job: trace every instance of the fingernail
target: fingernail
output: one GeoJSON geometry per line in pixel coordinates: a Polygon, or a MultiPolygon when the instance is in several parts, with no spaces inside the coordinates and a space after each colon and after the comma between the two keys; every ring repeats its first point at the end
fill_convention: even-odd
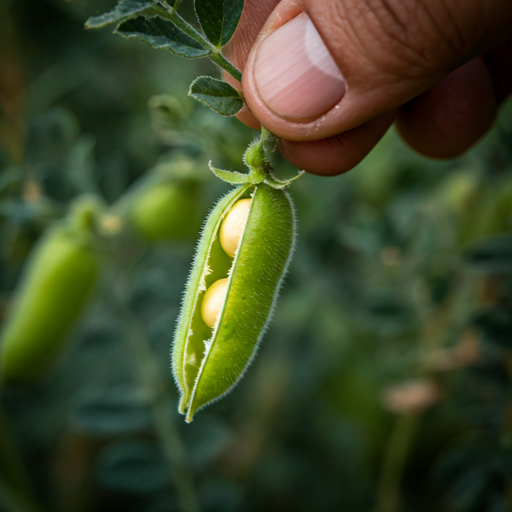
{"type": "Polygon", "coordinates": [[[341,73],[311,20],[306,14],[300,14],[279,28],[262,42],[255,58],[254,71],[254,78],[261,100],[274,112],[281,117],[295,119],[317,118],[331,109],[342,99],[346,89],[344,80],[341,73]]]}

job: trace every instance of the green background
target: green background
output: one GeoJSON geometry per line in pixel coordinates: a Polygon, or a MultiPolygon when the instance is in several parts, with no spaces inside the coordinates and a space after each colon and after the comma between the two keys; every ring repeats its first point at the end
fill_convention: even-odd
{"type": "MultiPolygon", "coordinates": [[[[35,385],[0,389],[0,511],[116,512],[229,511],[379,511],[502,512],[512,508],[512,404],[510,396],[512,331],[512,107],[509,100],[492,132],[467,155],[447,163],[428,160],[409,152],[392,130],[356,170],[334,179],[306,175],[291,187],[299,222],[297,250],[272,323],[255,360],[243,381],[229,396],[201,411],[189,426],[176,412],[178,398],[170,370],[169,347],[198,232],[188,241],[151,245],[131,232],[115,239],[95,296],[67,342],[66,351],[46,379],[35,385]]],[[[200,74],[219,74],[206,60],[188,61],[111,34],[111,30],[87,31],[82,28],[87,17],[107,10],[115,2],[102,0],[0,0],[0,316],[3,322],[23,265],[39,235],[65,214],[72,199],[89,192],[113,205],[148,170],[185,157],[197,177],[200,218],[229,187],[207,171],[208,159],[217,167],[242,171],[241,155],[256,133],[232,119],[225,119],[186,97],[189,83],[200,74]],[[150,97],[171,94],[173,110],[155,108],[150,97]]],[[[297,171],[276,155],[275,168],[280,177],[291,176],[297,171]]],[[[192,20],[190,2],[184,2],[184,16],[192,20]]]]}

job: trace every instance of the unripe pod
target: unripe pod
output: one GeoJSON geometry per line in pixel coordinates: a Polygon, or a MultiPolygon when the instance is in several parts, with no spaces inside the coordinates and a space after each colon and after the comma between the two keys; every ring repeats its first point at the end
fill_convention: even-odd
{"type": "Polygon", "coordinates": [[[45,234],[34,249],[24,273],[13,307],[6,321],[0,340],[0,379],[5,382],[21,382],[34,380],[42,376],[60,353],[63,342],[85,307],[98,277],[99,265],[96,255],[82,237],[66,226],[58,226],[45,234]]]}
{"type": "Polygon", "coordinates": [[[202,233],[177,326],[173,348],[173,371],[181,393],[180,412],[187,412],[186,420],[190,421],[197,410],[227,393],[234,387],[243,374],[255,353],[272,312],[276,298],[293,251],[295,228],[295,214],[289,195],[264,183],[242,185],[221,199],[208,218],[202,233]],[[250,208],[238,249],[233,260],[222,248],[220,238],[221,226],[229,216],[232,209],[241,200],[250,200],[250,208]],[[226,294],[221,306],[207,316],[207,324],[202,318],[202,306],[206,302],[205,310],[210,308],[208,294],[211,288],[226,286],[226,294]]]}
{"type": "Polygon", "coordinates": [[[156,182],[141,192],[139,196],[135,197],[128,213],[130,219],[135,229],[151,243],[186,239],[195,236],[198,214],[196,187],[191,183],[176,181],[156,182]]]}
{"type": "Polygon", "coordinates": [[[130,227],[134,233],[138,235],[151,245],[162,243],[189,241],[195,239],[199,230],[199,226],[201,203],[201,184],[204,179],[204,172],[196,160],[183,155],[178,154],[172,157],[164,159],[133,184],[110,209],[111,217],[120,219],[121,223],[130,227]]]}

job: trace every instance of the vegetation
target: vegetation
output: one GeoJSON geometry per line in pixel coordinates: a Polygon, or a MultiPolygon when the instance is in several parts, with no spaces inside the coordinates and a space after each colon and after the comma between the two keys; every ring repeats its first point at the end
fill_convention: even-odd
{"type": "MultiPolygon", "coordinates": [[[[179,396],[170,367],[169,350],[200,227],[199,222],[230,187],[209,172],[208,160],[221,168],[244,172],[242,154],[258,134],[188,98],[189,85],[199,75],[218,76],[218,70],[207,59],[187,60],[104,31],[84,31],[85,20],[115,7],[115,0],[1,0],[0,9],[0,307],[2,334],[9,321],[18,285],[32,255],[53,231],[64,224],[94,237],[101,270],[87,307],[74,319],[72,330],[62,340],[63,352],[42,378],[26,384],[4,382],[0,390],[0,510],[84,512],[301,511],[305,510],[491,512],[511,509],[512,249],[512,105],[509,101],[491,133],[463,158],[445,162],[426,160],[408,151],[392,130],[356,170],[335,179],[304,175],[290,188],[297,214],[297,247],[274,316],[248,374],[232,394],[203,410],[190,425],[177,412],[179,396]],[[150,222],[153,208],[156,221],[175,214],[166,199],[182,201],[187,228],[150,222]],[[78,216],[76,204],[96,204],[78,216]]],[[[275,152],[272,163],[279,180],[292,179],[298,173],[275,152]]],[[[180,13],[196,27],[191,2],[182,2],[180,13]]],[[[192,92],[212,104],[200,80],[192,92]]],[[[228,104],[236,110],[236,96],[228,104]]],[[[217,37],[213,27],[207,37],[217,37]]]]}

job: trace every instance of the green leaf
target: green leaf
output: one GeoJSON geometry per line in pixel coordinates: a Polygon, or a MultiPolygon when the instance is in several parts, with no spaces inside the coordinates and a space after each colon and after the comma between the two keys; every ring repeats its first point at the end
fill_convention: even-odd
{"type": "Polygon", "coordinates": [[[191,83],[188,95],[211,108],[218,113],[226,117],[233,116],[243,107],[243,101],[239,93],[232,86],[225,82],[208,76],[198,77],[198,78],[191,83]]]}
{"type": "Polygon", "coordinates": [[[476,271],[482,274],[510,274],[512,271],[512,237],[506,236],[498,236],[490,238],[468,250],[465,256],[467,263],[476,271]]]}
{"type": "Polygon", "coordinates": [[[136,15],[156,15],[158,12],[154,0],[121,0],[117,6],[113,10],[98,16],[92,17],[87,20],[85,27],[89,29],[100,28],[113,23],[120,23],[136,15]]]}
{"type": "Polygon", "coordinates": [[[222,180],[231,184],[243,184],[250,183],[250,178],[249,174],[240,173],[235,171],[230,171],[218,169],[212,166],[212,162],[209,162],[209,168],[216,176],[222,180]]]}
{"type": "Polygon", "coordinates": [[[237,26],[243,10],[244,0],[195,0],[195,7],[196,13],[205,34],[212,44],[220,49],[223,46],[230,40],[237,26]]]}
{"type": "Polygon", "coordinates": [[[129,38],[136,38],[144,42],[157,49],[167,49],[180,56],[188,58],[197,58],[207,56],[211,51],[205,48],[199,43],[186,34],[172,23],[158,16],[150,19],[143,17],[138,17],[127,21],[121,24],[115,32],[129,38]]]}
{"type": "Polygon", "coordinates": [[[293,177],[285,180],[275,177],[272,172],[269,171],[269,177],[265,179],[265,183],[266,183],[273,188],[277,190],[284,189],[288,187],[295,181],[301,177],[306,171],[300,171],[293,177]]]}

